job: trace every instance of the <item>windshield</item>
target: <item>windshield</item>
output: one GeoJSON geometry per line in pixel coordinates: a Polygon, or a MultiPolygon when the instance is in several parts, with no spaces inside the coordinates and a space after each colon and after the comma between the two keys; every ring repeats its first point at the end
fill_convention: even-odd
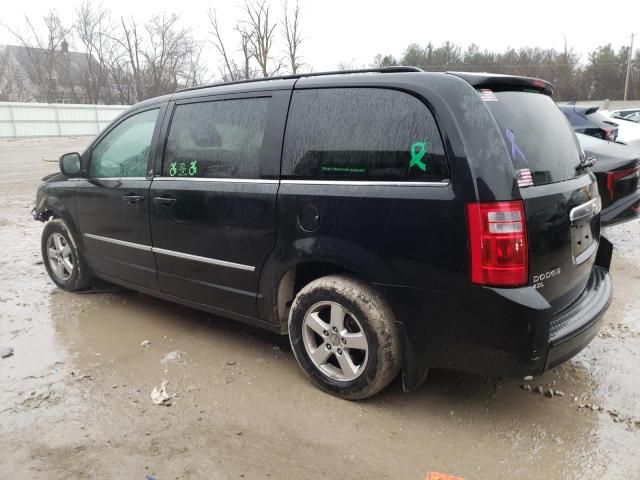
{"type": "Polygon", "coordinates": [[[530,171],[533,185],[548,184],[573,178],[578,175],[576,168],[580,162],[580,148],[572,129],[566,118],[550,97],[544,94],[519,91],[495,92],[496,101],[486,101],[487,105],[493,114],[499,126],[512,158],[516,171],[530,171]]]}

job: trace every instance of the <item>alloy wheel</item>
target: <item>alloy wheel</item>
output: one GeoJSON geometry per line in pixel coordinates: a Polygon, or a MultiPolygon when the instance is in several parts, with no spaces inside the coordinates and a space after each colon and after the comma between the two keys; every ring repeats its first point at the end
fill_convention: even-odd
{"type": "Polygon", "coordinates": [[[71,247],[65,237],[59,233],[54,233],[47,239],[47,253],[49,264],[56,278],[61,281],[66,281],[73,275],[74,265],[72,254],[71,247]]]}
{"type": "Polygon", "coordinates": [[[302,336],[305,349],[313,364],[324,374],[337,381],[352,381],[359,377],[365,369],[368,358],[369,347],[365,332],[357,318],[342,305],[331,301],[323,301],[315,304],[308,310],[304,318],[302,336]]]}

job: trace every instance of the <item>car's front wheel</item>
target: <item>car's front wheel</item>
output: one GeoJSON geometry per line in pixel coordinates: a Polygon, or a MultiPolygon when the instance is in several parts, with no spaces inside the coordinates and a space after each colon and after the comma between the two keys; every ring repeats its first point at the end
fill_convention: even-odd
{"type": "Polygon", "coordinates": [[[54,219],[46,224],[42,235],[41,246],[43,262],[48,273],[53,282],[61,288],[70,291],[76,291],[88,288],[92,282],[92,277],[88,267],[77,248],[77,245],[65,223],[58,219],[54,219]]]}
{"type": "Polygon", "coordinates": [[[396,377],[400,368],[399,340],[392,311],[379,294],[364,282],[344,275],[331,275],[313,281],[298,293],[292,305],[289,320],[289,336],[295,356],[300,366],[314,383],[322,389],[337,396],[351,400],[367,398],[382,390],[396,377]]]}

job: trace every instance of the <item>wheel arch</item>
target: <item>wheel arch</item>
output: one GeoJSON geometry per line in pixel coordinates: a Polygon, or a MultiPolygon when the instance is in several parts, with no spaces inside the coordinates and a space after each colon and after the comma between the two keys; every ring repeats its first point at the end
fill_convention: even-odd
{"type": "Polygon", "coordinates": [[[62,201],[58,197],[54,195],[47,194],[41,199],[33,213],[34,219],[44,222],[55,220],[61,220],[70,232],[78,249],[84,251],[84,246],[80,232],[77,227],[73,213],[69,207],[62,201]]]}
{"type": "Polygon", "coordinates": [[[334,274],[347,274],[371,284],[380,283],[400,284],[399,275],[388,263],[373,252],[341,239],[331,238],[315,237],[300,239],[285,249],[276,249],[264,266],[260,281],[260,294],[258,302],[258,309],[261,318],[277,325],[280,332],[286,334],[287,328],[289,307],[298,291],[312,281],[323,276],[334,274]]]}
{"type": "Polygon", "coordinates": [[[306,260],[294,264],[284,271],[276,285],[275,294],[275,319],[280,328],[280,331],[286,331],[289,313],[289,309],[297,293],[305,286],[314,280],[332,274],[345,274],[357,277],[362,278],[358,273],[332,261],[306,260]]]}

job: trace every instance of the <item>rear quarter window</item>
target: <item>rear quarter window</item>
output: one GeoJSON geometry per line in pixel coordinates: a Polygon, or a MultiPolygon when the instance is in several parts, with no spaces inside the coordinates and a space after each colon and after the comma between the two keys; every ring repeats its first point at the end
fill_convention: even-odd
{"type": "Polygon", "coordinates": [[[418,99],[409,94],[393,90],[369,88],[337,88],[294,91],[286,128],[282,172],[284,177],[297,178],[348,180],[409,181],[442,181],[450,176],[442,143],[436,123],[429,109],[418,99]]]}
{"type": "Polygon", "coordinates": [[[516,170],[530,169],[534,185],[548,184],[573,178],[578,175],[576,168],[580,162],[580,148],[570,123],[550,97],[541,93],[518,91],[502,91],[495,94],[497,101],[487,101],[486,104],[492,113],[501,131],[516,170]]]}

